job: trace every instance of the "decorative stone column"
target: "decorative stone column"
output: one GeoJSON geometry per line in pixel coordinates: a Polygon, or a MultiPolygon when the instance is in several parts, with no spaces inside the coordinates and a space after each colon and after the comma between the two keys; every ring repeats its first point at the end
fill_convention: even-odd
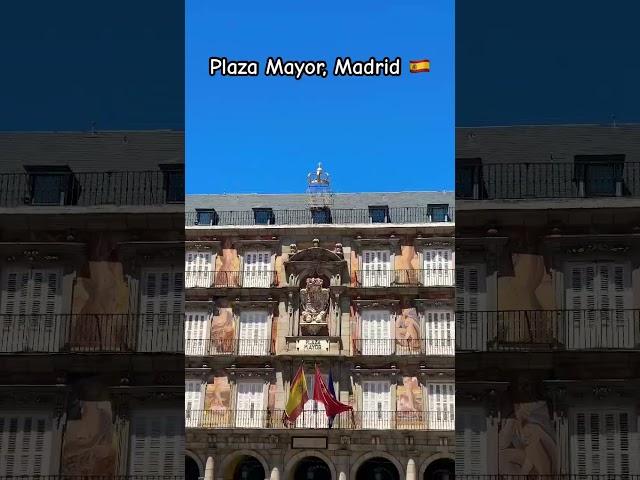
{"type": "Polygon", "coordinates": [[[406,480],[416,480],[416,468],[415,461],[411,458],[410,458],[407,463],[406,474],[406,480]]]}
{"type": "Polygon", "coordinates": [[[204,476],[204,480],[214,480],[214,461],[212,456],[208,456],[206,462],[204,476]]]}
{"type": "Polygon", "coordinates": [[[339,475],[338,480],[347,480],[347,477],[345,472],[344,471],[340,471],[339,475]]]}
{"type": "Polygon", "coordinates": [[[279,480],[280,478],[280,473],[278,467],[273,467],[271,471],[270,478],[270,480],[279,480]]]}

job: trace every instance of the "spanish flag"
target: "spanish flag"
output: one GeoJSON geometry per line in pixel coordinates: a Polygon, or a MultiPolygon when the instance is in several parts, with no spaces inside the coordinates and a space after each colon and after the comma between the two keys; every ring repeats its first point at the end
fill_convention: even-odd
{"type": "Polygon", "coordinates": [[[285,409],[283,422],[292,424],[302,412],[304,405],[309,400],[306,379],[304,373],[303,366],[301,365],[298,370],[291,383],[290,394],[285,409]]]}
{"type": "Polygon", "coordinates": [[[430,61],[427,59],[423,59],[419,60],[410,60],[410,73],[429,72],[430,70],[430,61]]]}

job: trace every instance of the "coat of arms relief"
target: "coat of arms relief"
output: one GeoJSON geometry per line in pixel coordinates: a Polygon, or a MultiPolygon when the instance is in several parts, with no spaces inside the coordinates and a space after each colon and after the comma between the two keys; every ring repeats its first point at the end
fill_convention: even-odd
{"type": "Polygon", "coordinates": [[[308,278],[306,281],[306,288],[301,289],[301,309],[300,324],[303,335],[317,335],[323,328],[327,326],[327,318],[329,306],[329,288],[322,288],[323,282],[321,278],[308,278]]]}

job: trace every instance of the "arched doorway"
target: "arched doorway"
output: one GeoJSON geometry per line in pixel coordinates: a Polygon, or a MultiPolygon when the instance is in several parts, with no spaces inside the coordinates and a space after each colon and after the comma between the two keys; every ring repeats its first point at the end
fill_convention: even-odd
{"type": "Polygon", "coordinates": [[[296,466],[294,472],[293,480],[331,480],[331,472],[329,466],[321,459],[317,457],[311,456],[301,459],[296,466]]]}
{"type": "Polygon", "coordinates": [[[185,459],[185,480],[198,480],[201,475],[199,469],[197,462],[193,458],[186,454],[185,459]]]}
{"type": "Polygon", "coordinates": [[[429,464],[424,473],[424,480],[454,480],[455,474],[455,464],[454,460],[446,458],[441,458],[429,464]]]}
{"type": "Polygon", "coordinates": [[[266,476],[266,473],[262,464],[259,460],[252,456],[248,455],[241,455],[230,467],[232,473],[231,480],[265,480],[266,476]]]}
{"type": "Polygon", "coordinates": [[[356,476],[356,480],[400,480],[400,475],[395,465],[388,459],[380,457],[375,457],[365,461],[358,469],[356,476]]]}

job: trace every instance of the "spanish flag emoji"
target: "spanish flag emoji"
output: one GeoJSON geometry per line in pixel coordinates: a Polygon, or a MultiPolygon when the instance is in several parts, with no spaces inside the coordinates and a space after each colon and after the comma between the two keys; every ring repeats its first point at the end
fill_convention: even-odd
{"type": "Polygon", "coordinates": [[[430,61],[427,59],[423,59],[419,60],[410,60],[410,73],[429,72],[430,70],[430,61]]]}

